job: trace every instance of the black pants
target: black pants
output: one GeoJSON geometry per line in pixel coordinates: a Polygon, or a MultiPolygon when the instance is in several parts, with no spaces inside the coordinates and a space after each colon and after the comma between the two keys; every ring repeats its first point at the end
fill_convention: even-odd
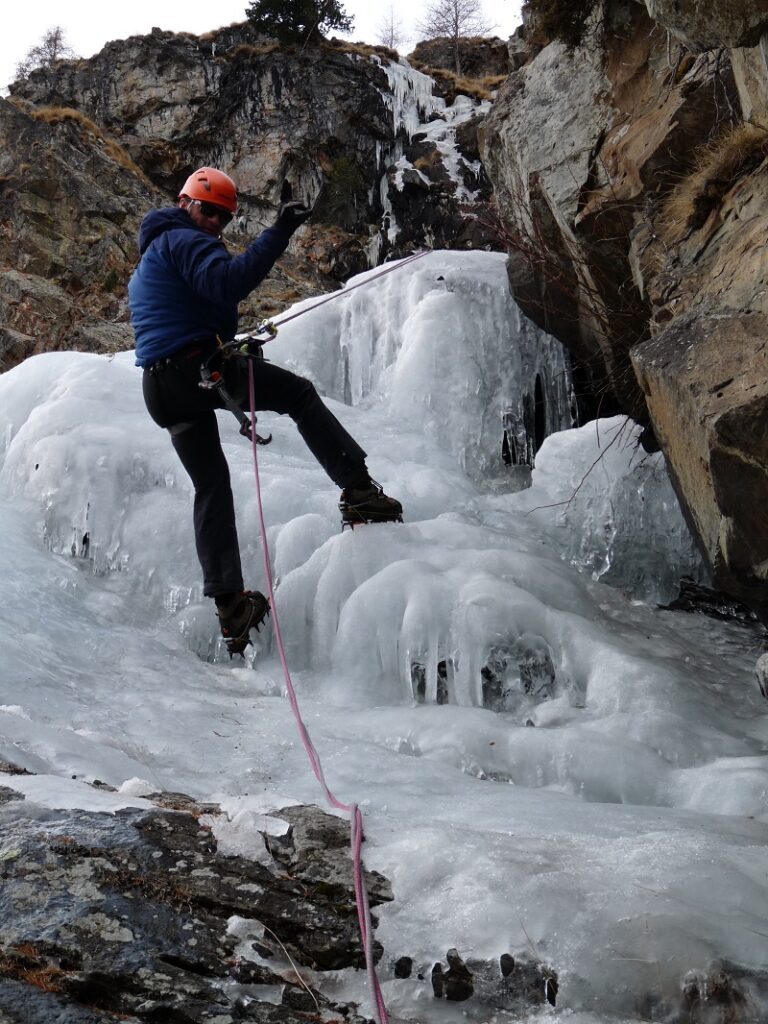
{"type": "MultiPolygon", "coordinates": [[[[223,406],[217,392],[201,389],[199,368],[208,350],[195,345],[143,371],[143,392],[148,411],[157,424],[170,430],[173,445],[194,485],[194,527],[197,552],[203,570],[205,595],[211,596],[242,591],[243,582],[229,469],[221,446],[215,409],[223,406]]],[[[365,453],[323,403],[311,381],[264,361],[255,361],[254,366],[256,411],[271,411],[291,416],[308,446],[329,477],[343,489],[366,475],[365,453]]],[[[224,372],[227,389],[244,410],[248,408],[248,360],[235,355],[225,362],[224,372]]]]}

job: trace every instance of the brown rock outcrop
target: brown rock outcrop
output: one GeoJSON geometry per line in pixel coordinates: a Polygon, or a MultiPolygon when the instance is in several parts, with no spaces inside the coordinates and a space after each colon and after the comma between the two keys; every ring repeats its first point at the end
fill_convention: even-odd
{"type": "MultiPolygon", "coordinates": [[[[505,41],[497,37],[468,37],[459,41],[461,73],[467,77],[478,78],[508,74],[510,68],[510,59],[508,45],[505,41]]],[[[419,42],[409,57],[415,65],[427,69],[438,69],[455,70],[455,51],[452,38],[438,37],[419,42]]]]}
{"type": "Polygon", "coordinates": [[[728,47],[750,47],[758,44],[762,35],[768,30],[768,0],[718,0],[717,4],[706,0],[645,0],[649,15],[662,26],[668,29],[690,49],[695,51],[728,47]]]}
{"type": "Polygon", "coordinates": [[[383,224],[387,211],[381,195],[381,178],[398,159],[410,136],[398,115],[403,104],[416,104],[413,87],[387,75],[388,58],[373,48],[335,41],[311,48],[284,46],[258,38],[246,23],[199,37],[155,30],[150,34],[111,43],[89,60],[61,62],[11,86],[13,95],[36,105],[56,103],[77,109],[115,136],[156,187],[173,197],[180,181],[193,167],[208,164],[225,168],[239,183],[239,227],[250,236],[273,221],[283,180],[290,179],[296,195],[316,205],[315,217],[291,245],[291,254],[300,258],[305,247],[337,281],[370,267],[372,253],[380,258],[400,252],[404,243],[436,237],[449,246],[460,236],[467,218],[456,186],[442,190],[424,225],[410,209],[408,238],[391,239],[383,224]],[[334,242],[325,249],[330,230],[334,242]]]}
{"type": "Polygon", "coordinates": [[[730,51],[730,59],[739,95],[741,111],[745,120],[763,125],[768,124],[768,36],[762,38],[761,45],[751,48],[736,48],[730,51]]]}
{"type": "Polygon", "coordinates": [[[653,305],[652,337],[631,353],[653,421],[691,518],[711,562],[718,585],[765,607],[768,575],[768,535],[764,511],[768,504],[768,258],[765,243],[768,221],[768,136],[764,130],[745,126],[723,133],[701,156],[699,166],[672,190],[655,219],[655,238],[640,228],[632,238],[637,264],[653,305]]]}
{"type": "Polygon", "coordinates": [[[526,313],[569,345],[602,391],[606,382],[625,410],[641,421],[646,419],[645,403],[630,365],[629,350],[647,334],[650,309],[645,291],[633,281],[629,237],[636,224],[646,222],[650,198],[679,174],[680,162],[720,119],[724,122],[737,94],[728,68],[720,69],[714,57],[689,58],[678,66],[670,62],[664,35],[633,2],[613,4],[603,47],[569,52],[561,42],[548,45],[531,62],[509,78],[481,131],[481,151],[506,227],[504,240],[511,250],[510,273],[512,288],[526,313]]]}
{"type": "Polygon", "coordinates": [[[123,297],[124,285],[137,257],[135,239],[141,211],[147,207],[147,197],[161,198],[118,145],[86,118],[60,109],[31,110],[0,99],[0,334],[0,366],[6,367],[41,349],[72,348],[106,351],[129,347],[132,343],[123,297]]]}
{"type": "Polygon", "coordinates": [[[702,539],[719,586],[737,593],[752,604],[765,605],[768,570],[765,511],[768,506],[768,314],[739,312],[729,316],[719,312],[707,317],[695,312],[675,319],[670,327],[635,350],[634,361],[646,391],[657,437],[665,450],[678,492],[683,498],[695,533],[702,539]]]}
{"type": "MultiPolygon", "coordinates": [[[[0,365],[8,367],[36,351],[60,348],[128,349],[133,343],[124,299],[127,281],[138,257],[135,240],[142,213],[174,202],[179,184],[193,167],[209,163],[224,167],[239,181],[241,206],[225,238],[235,252],[274,219],[283,179],[291,180],[296,195],[316,204],[314,215],[265,282],[241,307],[244,328],[288,304],[326,290],[387,256],[431,240],[441,247],[469,247],[487,242],[471,213],[485,201],[489,190],[477,157],[475,130],[446,123],[444,136],[456,135],[455,164],[464,171],[464,181],[447,173],[439,141],[409,138],[419,118],[404,68],[388,74],[389,58],[373,48],[338,43],[308,50],[282,47],[254,36],[248,25],[237,25],[200,37],[154,30],[150,35],[112,42],[90,60],[61,61],[13,84],[11,101],[0,100],[0,263],[0,365]],[[398,177],[394,164],[409,155],[430,170],[428,175],[411,168],[398,177]],[[392,181],[390,202],[381,186],[392,181]]],[[[430,105],[429,79],[419,75],[420,104],[430,105]]]]}
{"type": "Polygon", "coordinates": [[[735,2],[717,8],[695,2],[664,6],[687,18],[691,33],[705,8],[712,33],[697,44],[722,47],[710,53],[694,53],[669,38],[640,3],[615,0],[605,6],[601,40],[571,54],[558,42],[547,46],[509,79],[481,132],[481,151],[504,218],[501,233],[511,252],[509,270],[512,287],[527,313],[562,339],[598,382],[601,375],[622,408],[641,422],[651,422],[664,451],[683,506],[720,587],[758,607],[768,609],[768,526],[763,513],[768,495],[768,394],[764,340],[768,315],[768,261],[765,256],[768,131],[758,126],[732,129],[741,117],[762,118],[768,111],[768,83],[761,49],[744,49],[765,28],[766,6],[735,2]]]}

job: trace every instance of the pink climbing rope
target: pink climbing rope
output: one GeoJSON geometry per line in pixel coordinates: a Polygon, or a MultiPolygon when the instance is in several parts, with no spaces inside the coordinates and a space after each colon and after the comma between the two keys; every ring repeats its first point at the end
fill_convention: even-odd
{"type": "Polygon", "coordinates": [[[290,703],[302,742],[309,759],[314,774],[321,786],[330,806],[349,814],[350,818],[354,885],[360,933],[365,957],[367,976],[377,1024],[388,1024],[388,1015],[373,961],[372,928],[369,901],[364,878],[361,849],[363,838],[363,824],[362,815],[357,804],[345,804],[337,799],[326,782],[319,757],[301,716],[297,696],[292,682],[282,639],[279,617],[274,595],[273,577],[263,509],[258,461],[258,445],[256,438],[255,389],[253,367],[253,362],[249,360],[249,400],[252,425],[252,449],[263,560],[275,637],[290,703]]]}

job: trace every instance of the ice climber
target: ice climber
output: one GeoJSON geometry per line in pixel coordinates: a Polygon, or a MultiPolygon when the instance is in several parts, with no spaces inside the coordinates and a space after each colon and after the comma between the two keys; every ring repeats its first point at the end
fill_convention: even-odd
{"type": "MultiPolygon", "coordinates": [[[[177,206],[150,211],[142,220],[138,239],[141,259],[128,285],[131,318],[136,341],[136,362],[143,370],[143,393],[148,412],[159,426],[168,429],[174,447],[194,486],[194,526],[196,546],[204,577],[204,595],[214,598],[221,629],[230,653],[242,653],[249,642],[250,629],[257,628],[269,612],[268,602],[260,592],[244,590],[228,465],[221,446],[215,410],[224,406],[218,391],[200,389],[201,365],[237,333],[239,303],[263,280],[287,246],[292,234],[312,213],[302,202],[283,202],[273,225],[262,232],[241,255],[231,257],[220,235],[237,211],[237,194],[234,180],[218,169],[203,167],[191,174],[180,191],[177,206]]],[[[322,402],[312,382],[261,359],[254,363],[256,409],[290,415],[319,464],[342,491],[340,506],[346,520],[355,515],[364,522],[393,520],[403,513],[400,503],[384,494],[368,474],[365,453],[322,402]]],[[[244,410],[248,403],[248,359],[234,354],[221,362],[227,391],[244,410]]]]}

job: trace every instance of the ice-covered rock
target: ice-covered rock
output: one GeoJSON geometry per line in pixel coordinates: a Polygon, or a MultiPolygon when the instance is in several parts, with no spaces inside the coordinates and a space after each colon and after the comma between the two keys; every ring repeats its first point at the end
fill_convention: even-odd
{"type": "MultiPolygon", "coordinates": [[[[287,323],[274,347],[284,361],[318,381],[325,394],[355,406],[366,400],[385,403],[391,415],[409,431],[427,435],[456,457],[464,470],[474,479],[505,476],[502,448],[510,422],[520,424],[534,451],[546,435],[574,424],[575,406],[569,369],[560,346],[522,317],[508,291],[503,254],[434,252],[374,282],[376,270],[349,281],[350,296],[324,305],[308,317],[287,323]],[[365,280],[372,280],[369,287],[350,290],[365,280]]],[[[311,299],[296,308],[312,308],[311,299]]]]}
{"type": "MultiPolygon", "coordinates": [[[[395,900],[376,911],[385,956],[430,965],[454,946],[469,965],[507,954],[557,969],[558,1003],[582,1024],[602,1024],[631,1010],[656,1019],[675,1019],[685,976],[705,978],[716,956],[736,965],[738,977],[756,976],[766,961],[764,851],[768,836],[768,718],[754,679],[753,627],[651,608],[600,582],[627,560],[634,580],[658,572],[658,551],[677,557],[660,480],[637,479],[634,448],[609,443],[616,423],[595,427],[552,435],[539,453],[531,491],[512,493],[510,468],[499,458],[502,413],[550,363],[549,340],[512,332],[498,284],[503,262],[490,254],[430,256],[286,324],[266,353],[314,376],[337,414],[368,451],[371,470],[405,504],[405,522],[340,533],[336,494],[289,421],[264,414],[261,426],[276,439],[258,454],[268,538],[277,576],[276,605],[303,716],[337,797],[358,803],[366,817],[366,865],[391,879],[395,900]],[[544,512],[525,516],[530,498],[564,501],[602,453],[568,510],[570,531],[544,512]],[[554,537],[580,534],[575,551],[554,537]]],[[[147,416],[133,359],[68,352],[34,357],[0,377],[0,665],[0,759],[35,772],[35,802],[58,806],[80,786],[113,806],[139,802],[134,781],[225,805],[232,826],[221,836],[226,850],[264,854],[253,834],[265,812],[318,799],[317,785],[297,736],[271,631],[262,631],[244,664],[217,650],[217,623],[209,602],[202,600],[191,525],[192,491],[167,437],[147,416]],[[99,780],[123,792],[106,794],[70,778],[99,780]]],[[[230,415],[221,414],[220,431],[231,468],[247,584],[264,589],[251,451],[230,415]]],[[[436,1020],[429,984],[383,973],[384,995],[394,1017],[436,1020]]],[[[368,1006],[360,972],[339,972],[332,995],[368,1006]]],[[[554,383],[553,415],[568,415],[567,390],[554,383]]],[[[31,793],[30,776],[18,776],[13,787],[31,793]]],[[[768,1005],[755,985],[758,1014],[768,1005]]]]}
{"type": "Polygon", "coordinates": [[[647,455],[639,444],[640,429],[622,416],[590,423],[576,430],[558,434],[546,440],[537,458],[532,487],[499,503],[504,507],[537,522],[563,556],[596,579],[614,585],[643,600],[665,602],[676,596],[681,578],[707,579],[706,569],[682,515],[661,454],[647,455]]]}

